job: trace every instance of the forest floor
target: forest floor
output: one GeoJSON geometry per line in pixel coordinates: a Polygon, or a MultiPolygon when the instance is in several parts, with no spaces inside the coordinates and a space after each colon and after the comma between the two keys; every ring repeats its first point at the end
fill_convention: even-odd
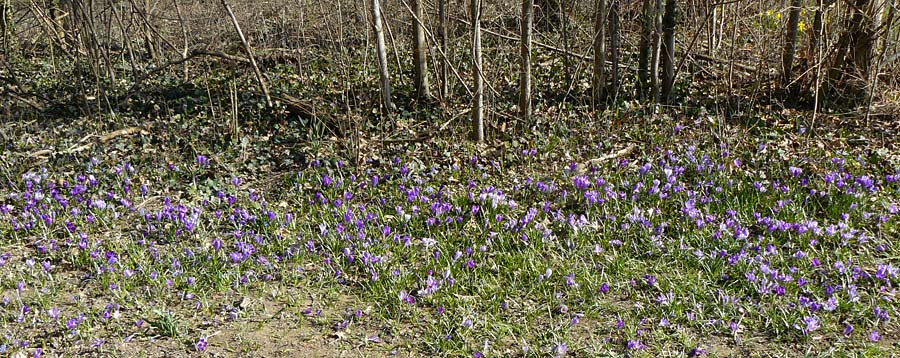
{"type": "MultiPolygon", "coordinates": [[[[900,350],[898,287],[900,279],[900,149],[889,125],[822,115],[812,131],[809,113],[765,110],[741,120],[688,107],[668,108],[661,115],[639,106],[590,120],[586,114],[561,108],[533,132],[496,136],[485,144],[462,142],[459,134],[385,137],[373,129],[354,136],[299,136],[318,124],[290,117],[234,122],[180,110],[205,104],[202,90],[187,88],[185,100],[102,116],[44,116],[0,123],[4,146],[0,150],[0,355],[25,356],[477,356],[890,356],[900,350]]],[[[412,132],[434,117],[400,116],[392,133],[412,132]]]]}

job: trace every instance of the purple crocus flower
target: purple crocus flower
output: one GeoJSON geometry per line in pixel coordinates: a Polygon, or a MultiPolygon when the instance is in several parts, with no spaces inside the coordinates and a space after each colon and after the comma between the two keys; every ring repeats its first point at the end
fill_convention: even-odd
{"type": "Polygon", "coordinates": [[[578,285],[575,281],[574,277],[574,273],[570,273],[570,274],[565,276],[565,281],[566,287],[578,287],[578,285]]]}
{"type": "Polygon", "coordinates": [[[196,159],[197,163],[200,167],[205,168],[209,167],[210,162],[208,157],[207,157],[203,155],[197,155],[196,159]]]}
{"type": "Polygon", "coordinates": [[[820,328],[819,319],[815,316],[807,316],[802,319],[803,326],[797,325],[797,326],[804,334],[808,334],[820,328]]]}
{"type": "Polygon", "coordinates": [[[415,302],[415,297],[408,294],[406,290],[401,290],[399,296],[400,301],[403,302],[407,304],[414,304],[415,302]]]}
{"type": "Polygon", "coordinates": [[[609,284],[605,282],[601,285],[600,286],[600,293],[608,293],[609,291],[609,284]]]}
{"type": "Polygon", "coordinates": [[[639,340],[634,339],[636,340],[628,340],[627,343],[627,348],[630,350],[640,350],[645,348],[645,345],[639,340]]]}
{"type": "Polygon", "coordinates": [[[881,338],[879,332],[875,330],[873,330],[869,335],[869,340],[872,342],[878,342],[880,339],[881,338]]]}
{"type": "Polygon", "coordinates": [[[208,344],[206,339],[205,338],[201,338],[196,342],[195,347],[197,351],[202,352],[205,350],[208,344]]]}

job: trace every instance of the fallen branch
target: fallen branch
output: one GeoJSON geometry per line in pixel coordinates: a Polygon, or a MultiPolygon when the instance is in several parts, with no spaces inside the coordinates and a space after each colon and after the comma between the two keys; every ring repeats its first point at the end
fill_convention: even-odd
{"type": "Polygon", "coordinates": [[[42,149],[44,150],[39,150],[32,153],[27,156],[32,158],[46,156],[52,154],[52,151],[48,149],[42,149]]]}
{"type": "Polygon", "coordinates": [[[582,164],[578,164],[575,171],[578,175],[584,174],[591,168],[596,166],[604,162],[614,159],[620,158],[631,154],[638,147],[633,144],[614,153],[607,154],[594,159],[589,160],[582,164]]]}
{"type": "MultiPolygon", "coordinates": [[[[84,144],[70,147],[63,151],[54,153],[52,150],[48,149],[39,150],[29,154],[28,157],[35,158],[58,155],[59,154],[75,154],[92,148],[95,144],[95,142],[89,142],[84,144]]],[[[118,137],[136,134],[148,135],[149,133],[146,127],[130,127],[114,131],[98,137],[100,144],[104,144],[118,137]]],[[[90,135],[78,142],[80,143],[91,136],[90,135]]]]}
{"type": "Polygon", "coordinates": [[[126,128],[114,131],[100,137],[101,143],[105,143],[120,136],[135,134],[140,132],[140,133],[145,135],[150,134],[142,127],[129,127],[131,128],[126,128]]]}

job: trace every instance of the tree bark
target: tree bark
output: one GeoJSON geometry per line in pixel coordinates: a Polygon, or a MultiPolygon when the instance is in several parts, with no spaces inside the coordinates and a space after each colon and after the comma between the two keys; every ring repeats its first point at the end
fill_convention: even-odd
{"type": "Polygon", "coordinates": [[[473,136],[476,141],[480,142],[484,141],[483,107],[484,103],[484,80],[482,74],[481,32],[481,12],[482,0],[471,0],[471,9],[473,33],[473,40],[472,44],[473,56],[473,73],[475,85],[474,86],[474,96],[472,112],[473,136]]]}
{"type": "MultiPolygon", "coordinates": [[[[562,43],[565,54],[569,54],[569,48],[568,17],[565,12],[565,0],[558,0],[558,16],[560,20],[562,43]]],[[[566,84],[571,83],[571,68],[569,56],[563,54],[562,59],[563,61],[564,77],[566,84]]]]}
{"type": "Polygon", "coordinates": [[[610,72],[611,80],[609,92],[612,100],[617,100],[619,88],[619,21],[619,0],[612,0],[610,13],[608,21],[609,25],[610,47],[609,51],[612,63],[610,72]]]}
{"type": "Polygon", "coordinates": [[[592,95],[595,108],[604,108],[606,101],[606,41],[606,21],[607,11],[606,0],[596,0],[595,7],[593,49],[594,55],[592,83],[592,95]]]}
{"type": "Polygon", "coordinates": [[[651,73],[650,79],[651,83],[651,92],[654,103],[660,103],[659,66],[660,62],[660,53],[662,48],[661,44],[662,36],[662,0],[650,0],[655,2],[655,7],[653,23],[653,35],[651,52],[652,50],[651,73]]]}
{"type": "Polygon", "coordinates": [[[531,87],[531,61],[532,33],[534,6],[533,0],[522,0],[522,22],[520,47],[521,55],[521,71],[519,101],[520,117],[524,123],[528,123],[532,112],[531,87]]]}
{"type": "MultiPolygon", "coordinates": [[[[449,56],[448,47],[448,19],[446,5],[447,0],[437,0],[438,4],[439,28],[438,32],[441,50],[441,53],[445,56],[449,56]]],[[[440,96],[443,101],[447,101],[449,97],[449,64],[447,63],[448,59],[445,58],[440,61],[440,70],[439,74],[440,80],[440,96]]]]}
{"type": "Polygon", "coordinates": [[[707,25],[707,55],[712,56],[713,52],[716,47],[718,42],[717,29],[718,15],[719,17],[718,9],[718,5],[715,4],[715,0],[706,0],[705,3],[709,19],[707,25]]]}
{"type": "Polygon", "coordinates": [[[662,84],[662,91],[661,95],[664,102],[669,103],[671,99],[675,78],[674,79],[675,51],[675,31],[677,14],[676,13],[677,9],[676,0],[667,0],[665,10],[663,21],[663,50],[662,61],[663,65],[662,84]]]}
{"type": "Polygon", "coordinates": [[[834,56],[831,60],[831,68],[829,72],[830,82],[852,102],[858,99],[865,91],[865,86],[869,84],[870,69],[874,55],[874,49],[875,37],[873,0],[848,0],[848,10],[844,18],[845,29],[838,39],[834,56]]]}
{"type": "Polygon", "coordinates": [[[387,119],[391,116],[392,107],[391,98],[391,87],[388,69],[386,49],[381,17],[381,9],[379,0],[372,0],[372,10],[373,24],[376,40],[376,51],[378,60],[380,79],[380,87],[382,99],[382,116],[387,119]]]}
{"type": "Polygon", "coordinates": [[[791,6],[789,12],[789,17],[785,31],[784,46],[782,56],[782,87],[787,90],[792,81],[792,69],[795,51],[800,14],[801,6],[801,0],[791,0],[791,6]]]}
{"type": "Polygon", "coordinates": [[[820,54],[820,38],[824,33],[824,23],[825,9],[835,0],[816,0],[817,5],[812,26],[809,37],[808,51],[809,57],[809,62],[816,66],[816,71],[811,71],[812,78],[809,82],[810,87],[816,83],[816,91],[818,91],[818,84],[820,81],[821,63],[820,54]]]}
{"type": "Polygon", "coordinates": [[[8,9],[9,7],[8,0],[0,0],[0,41],[2,44],[4,52],[9,49],[7,45],[8,41],[7,31],[8,27],[8,9]]]}
{"type": "Polygon", "coordinates": [[[416,18],[414,22],[414,41],[415,47],[414,51],[415,69],[415,84],[417,95],[420,99],[424,99],[430,97],[426,55],[427,49],[424,24],[424,5],[423,0],[414,0],[414,9],[416,18]]]}
{"type": "Polygon", "coordinates": [[[156,47],[155,47],[150,26],[148,22],[146,22],[150,20],[150,0],[145,0],[144,2],[142,11],[147,20],[143,23],[145,47],[147,54],[149,58],[154,59],[158,57],[156,47]]]}
{"type": "Polygon", "coordinates": [[[64,30],[63,19],[64,15],[59,3],[60,0],[47,0],[47,6],[48,16],[51,21],[55,31],[58,38],[65,38],[64,34],[64,30]]]}
{"type": "Polygon", "coordinates": [[[884,30],[884,34],[878,51],[879,57],[883,57],[887,50],[888,46],[891,42],[891,32],[896,11],[896,7],[895,0],[888,0],[890,1],[885,1],[884,6],[886,6],[888,11],[884,19],[883,25],[884,30]]]}
{"type": "Polygon", "coordinates": [[[638,98],[643,99],[647,97],[649,88],[649,79],[652,36],[653,32],[653,11],[652,0],[642,0],[642,20],[641,35],[639,47],[638,68],[638,75],[637,92],[638,98]]]}

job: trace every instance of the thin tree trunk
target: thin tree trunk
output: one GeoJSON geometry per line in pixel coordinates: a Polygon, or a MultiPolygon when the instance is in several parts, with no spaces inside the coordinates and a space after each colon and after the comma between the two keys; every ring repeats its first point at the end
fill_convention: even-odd
{"type": "Polygon", "coordinates": [[[650,81],[651,79],[651,92],[654,103],[660,103],[660,87],[659,82],[660,76],[659,71],[662,34],[662,0],[650,0],[655,2],[655,7],[653,23],[653,42],[651,50],[652,51],[651,72],[650,81]]]}
{"type": "Polygon", "coordinates": [[[520,47],[521,55],[521,63],[520,94],[519,98],[520,116],[524,123],[528,123],[532,112],[531,87],[531,58],[532,38],[533,14],[534,5],[533,0],[523,0],[522,9],[522,22],[520,47]]]}
{"type": "MultiPolygon", "coordinates": [[[[183,47],[181,55],[183,61],[187,58],[189,50],[189,41],[185,22],[179,5],[177,0],[173,0],[173,2],[179,22],[183,40],[183,47]]],[[[183,77],[186,82],[189,76],[187,64],[187,61],[184,61],[183,66],[183,77]]]]}
{"type": "MultiPolygon", "coordinates": [[[[438,2],[439,30],[439,38],[442,57],[449,56],[448,43],[448,19],[446,5],[447,0],[437,0],[438,2]]],[[[447,58],[443,58],[440,62],[440,71],[439,75],[440,79],[440,94],[442,101],[447,101],[449,97],[449,66],[447,58]]]]}
{"type": "Polygon", "coordinates": [[[273,107],[273,103],[264,77],[257,64],[249,43],[246,39],[232,10],[226,0],[220,0],[231,19],[233,25],[243,45],[253,68],[258,81],[265,96],[267,105],[269,107],[273,107]]]}
{"type": "Polygon", "coordinates": [[[391,116],[392,107],[391,98],[391,89],[388,69],[386,49],[384,35],[382,28],[381,12],[379,0],[372,0],[372,8],[373,24],[376,40],[376,50],[379,67],[382,102],[383,107],[382,112],[383,117],[388,118],[391,116]]]}
{"type": "Polygon", "coordinates": [[[619,73],[618,69],[619,65],[619,0],[612,0],[609,18],[610,49],[609,49],[612,65],[610,73],[611,77],[610,92],[611,97],[614,101],[617,100],[619,87],[619,73]]]}
{"type": "Polygon", "coordinates": [[[2,0],[0,3],[0,33],[1,31],[4,39],[5,39],[6,32],[7,26],[7,8],[9,7],[8,0],[2,0]]]}
{"type": "Polygon", "coordinates": [[[58,2],[62,0],[47,0],[47,6],[48,16],[53,26],[53,30],[55,31],[58,38],[65,38],[64,32],[63,17],[63,12],[58,2]]]}
{"type": "Polygon", "coordinates": [[[894,19],[895,18],[896,8],[895,0],[890,0],[885,2],[885,6],[887,7],[887,13],[884,19],[884,25],[882,25],[884,28],[884,34],[878,52],[880,54],[879,57],[883,57],[886,53],[888,46],[891,42],[890,37],[894,19]]]}
{"type": "Polygon", "coordinates": [[[715,4],[715,0],[706,0],[705,4],[707,8],[706,11],[710,13],[708,22],[707,27],[707,55],[712,56],[717,44],[717,19],[719,15],[718,10],[718,5],[715,4]]]}
{"type": "Polygon", "coordinates": [[[810,33],[809,40],[808,51],[813,59],[817,53],[819,43],[820,39],[820,35],[823,30],[824,22],[824,9],[829,6],[832,0],[818,0],[813,22],[813,26],[810,33]]]}
{"type": "Polygon", "coordinates": [[[785,32],[784,47],[782,57],[782,88],[788,89],[792,81],[792,69],[795,51],[797,36],[801,6],[801,0],[791,0],[791,7],[789,11],[789,18],[785,32]]]}
{"type": "Polygon", "coordinates": [[[473,132],[473,136],[476,141],[480,142],[484,141],[483,107],[484,97],[484,86],[482,72],[481,33],[481,0],[471,0],[471,9],[473,33],[473,40],[472,44],[473,56],[473,73],[475,85],[475,91],[472,112],[473,132]]]}
{"type": "Polygon", "coordinates": [[[0,0],[0,41],[2,41],[2,48],[6,54],[8,50],[8,42],[10,37],[7,36],[8,22],[8,16],[9,0],[0,0]]]}
{"type": "Polygon", "coordinates": [[[874,74],[872,77],[872,84],[869,89],[868,102],[866,112],[866,126],[869,127],[872,105],[879,83],[879,75],[881,72],[885,57],[887,48],[889,42],[895,9],[894,8],[894,0],[882,0],[877,3],[876,10],[878,13],[875,23],[878,30],[875,35],[879,38],[880,42],[879,48],[876,55],[876,61],[874,74]],[[888,11],[886,15],[882,18],[885,5],[888,11]],[[879,32],[884,31],[883,37],[879,32]]]}
{"type": "Polygon", "coordinates": [[[417,95],[421,100],[430,97],[426,55],[427,50],[424,24],[422,22],[424,19],[424,7],[423,0],[415,0],[413,3],[415,7],[414,9],[416,18],[414,22],[414,30],[415,37],[414,41],[415,47],[414,53],[415,65],[415,84],[417,95]]]}
{"type": "Polygon", "coordinates": [[[881,48],[878,52],[882,52],[886,51],[888,46],[891,42],[892,29],[894,25],[894,21],[896,16],[897,5],[896,0],[887,0],[884,5],[887,7],[888,11],[884,19],[884,38],[881,44],[881,48]]]}
{"type": "Polygon", "coordinates": [[[153,59],[158,59],[157,52],[153,42],[152,33],[150,26],[148,22],[150,19],[150,0],[144,0],[143,4],[143,8],[141,9],[142,15],[145,19],[142,25],[143,31],[144,41],[144,45],[148,58],[153,59]]]}
{"type": "Polygon", "coordinates": [[[565,13],[565,0],[558,0],[558,16],[560,20],[561,32],[564,53],[562,57],[563,61],[564,75],[565,83],[571,83],[571,69],[570,60],[568,55],[569,49],[568,17],[565,13]]]}
{"type": "Polygon", "coordinates": [[[856,100],[859,96],[865,92],[865,87],[868,86],[871,73],[871,66],[874,55],[875,30],[873,26],[874,19],[873,12],[873,0],[848,0],[848,10],[844,18],[845,28],[836,45],[835,55],[831,60],[831,68],[829,72],[830,82],[837,84],[838,89],[846,90],[845,94],[850,96],[852,100],[856,100]]]}
{"type": "Polygon", "coordinates": [[[637,90],[638,98],[644,99],[648,95],[651,49],[653,26],[653,13],[652,0],[643,0],[641,37],[639,47],[638,70],[638,79],[637,90]]]}
{"type": "Polygon", "coordinates": [[[818,0],[813,23],[809,38],[808,51],[810,60],[816,65],[816,71],[812,73],[813,77],[809,84],[816,86],[815,91],[818,94],[818,88],[820,69],[820,45],[821,37],[824,33],[824,10],[835,0],[818,0]]]}
{"type": "Polygon", "coordinates": [[[663,65],[662,88],[661,96],[666,103],[670,102],[675,79],[674,74],[675,38],[676,14],[677,9],[676,0],[667,0],[663,22],[663,54],[662,61],[663,65]]]}
{"type": "Polygon", "coordinates": [[[593,50],[594,54],[592,83],[593,95],[593,100],[595,108],[605,108],[606,96],[606,21],[607,11],[606,0],[596,0],[595,7],[594,29],[593,50]]]}

